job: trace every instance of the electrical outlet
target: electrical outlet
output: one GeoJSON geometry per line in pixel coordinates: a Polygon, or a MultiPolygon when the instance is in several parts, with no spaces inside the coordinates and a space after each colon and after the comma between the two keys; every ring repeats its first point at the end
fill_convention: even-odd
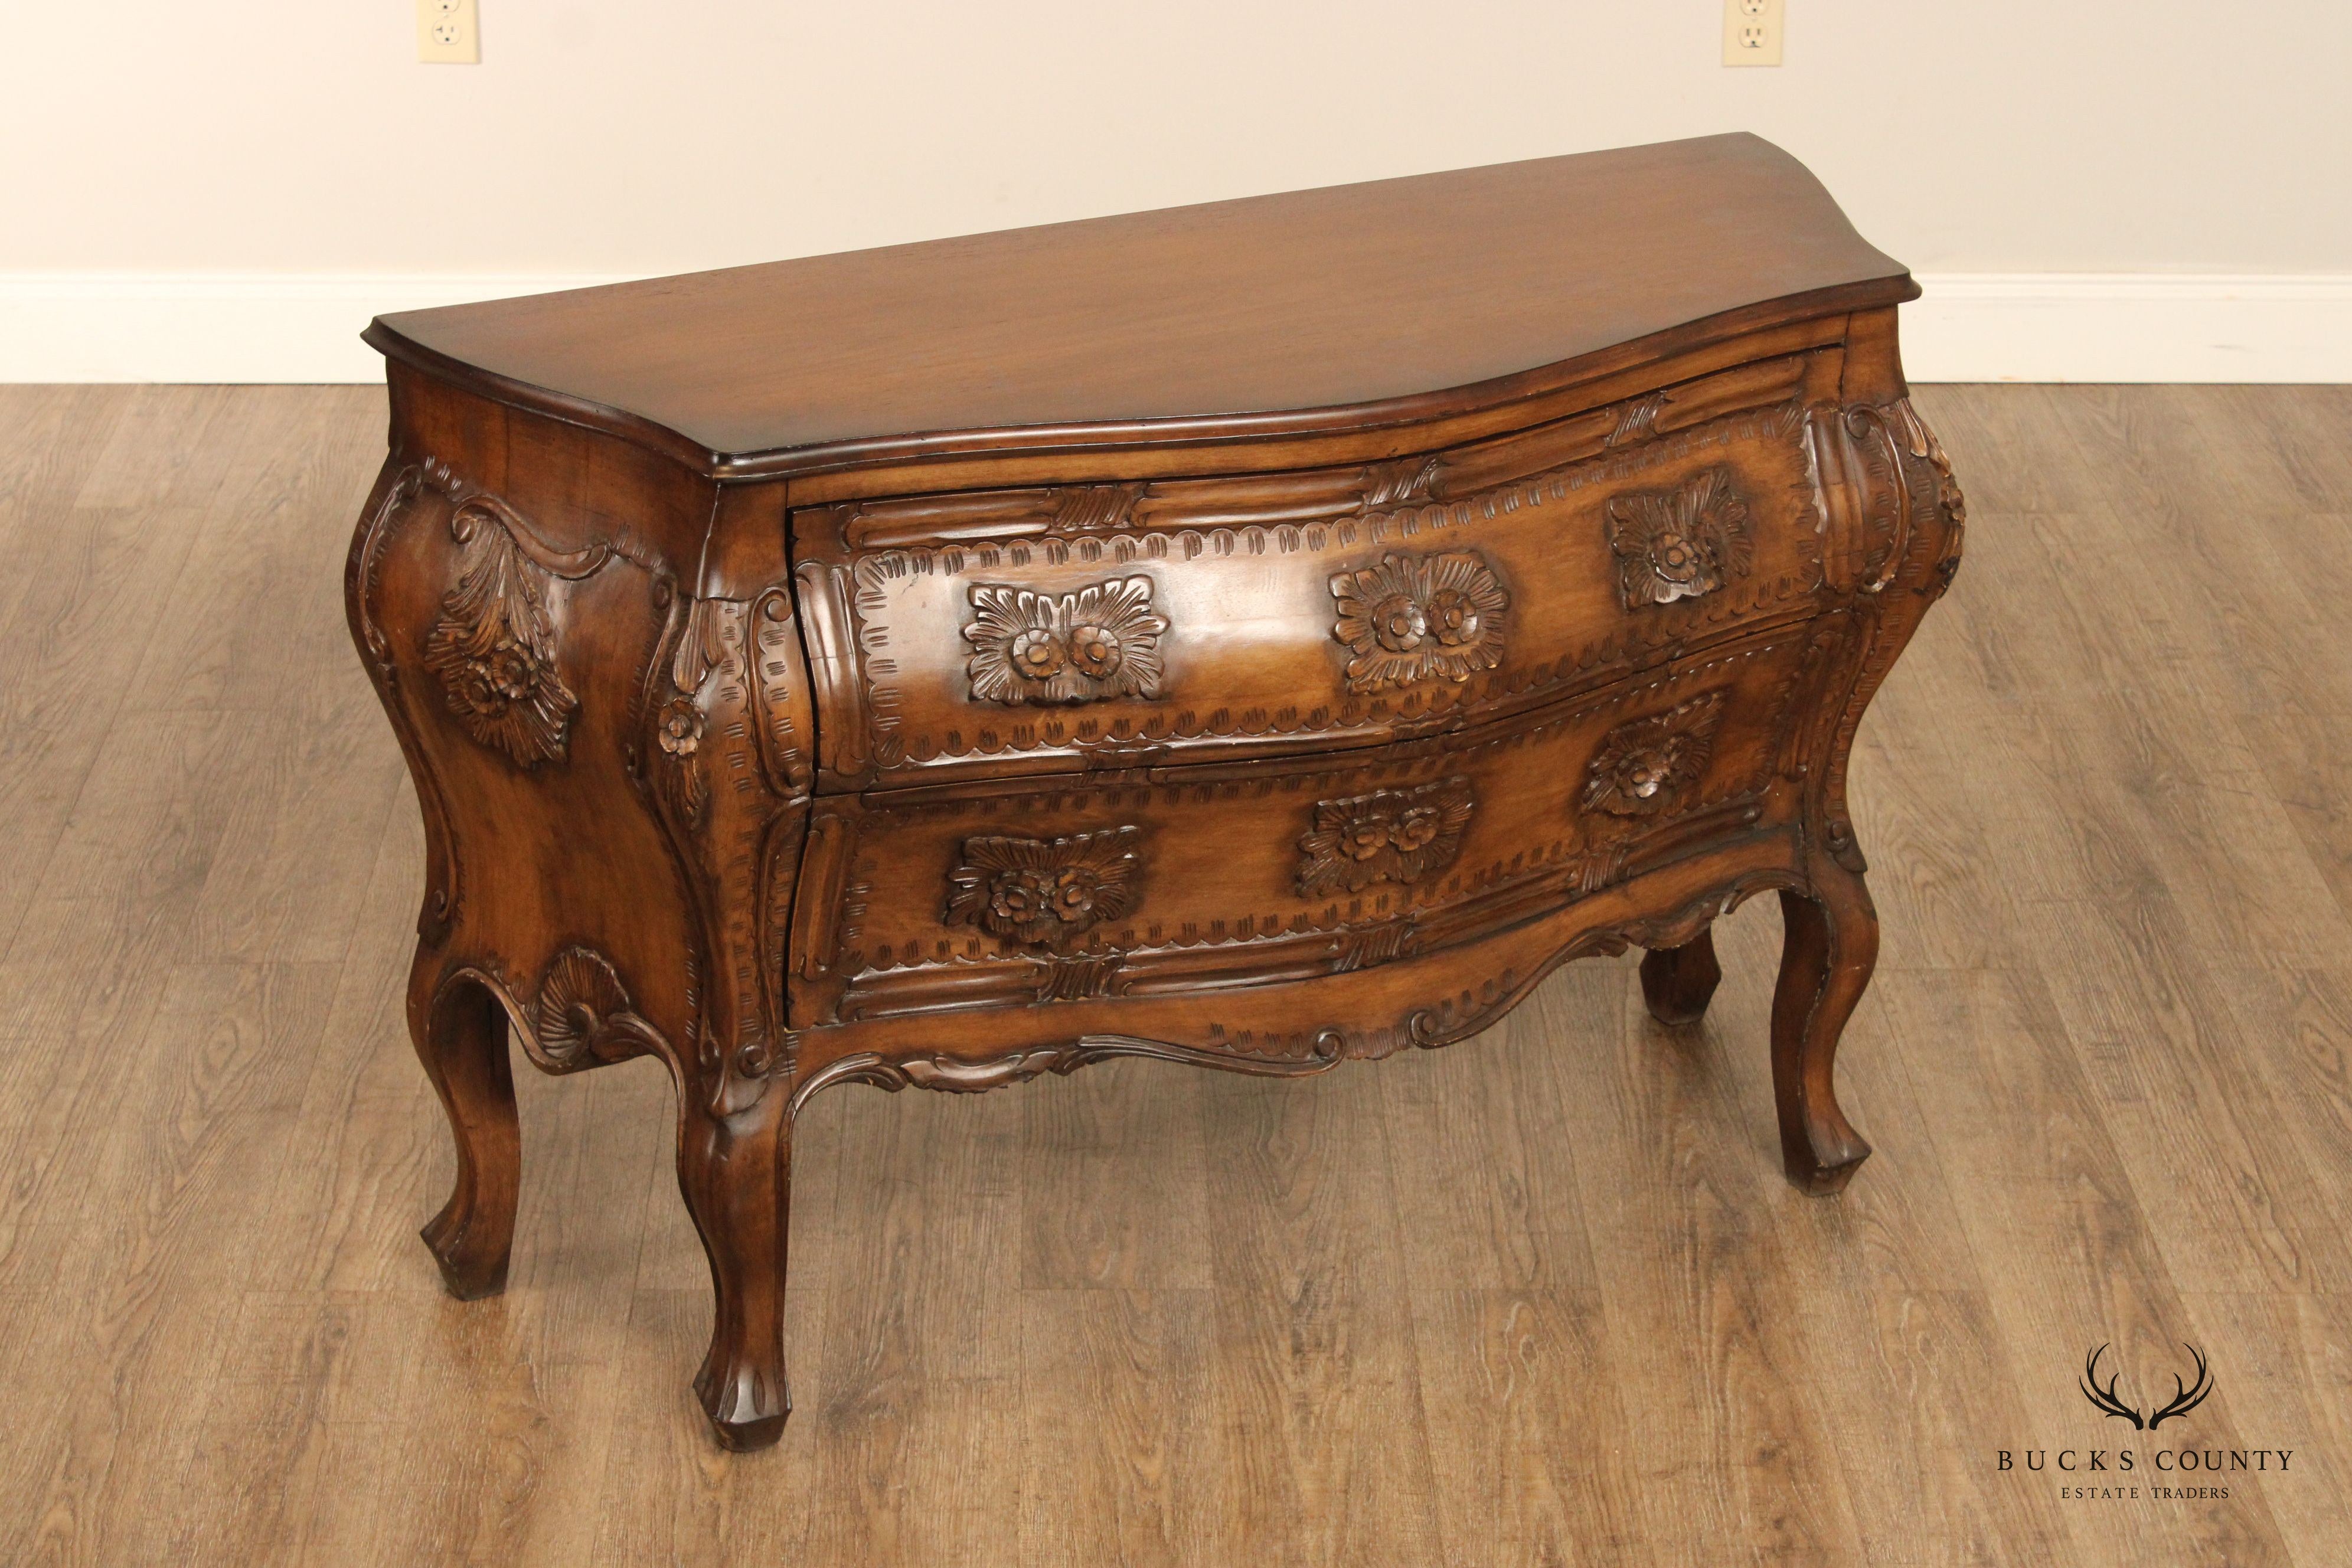
{"type": "Polygon", "coordinates": [[[1782,62],[1784,26],[1784,0],[1725,0],[1723,49],[1723,62],[1727,67],[1780,66],[1782,62]]]}
{"type": "Polygon", "coordinates": [[[476,0],[417,0],[418,53],[419,62],[472,64],[479,62],[479,39],[476,0]]]}

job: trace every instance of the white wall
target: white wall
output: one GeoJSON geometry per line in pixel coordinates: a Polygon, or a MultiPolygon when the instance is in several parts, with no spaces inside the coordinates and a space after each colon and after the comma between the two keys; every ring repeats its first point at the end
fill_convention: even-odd
{"type": "Polygon", "coordinates": [[[1780,142],[1820,174],[1866,236],[1928,279],[1910,355],[1923,374],[2227,374],[2352,379],[2352,89],[2341,4],[2065,0],[1788,0],[1788,64],[1776,70],[1721,67],[1718,0],[1209,0],[1148,6],[1029,0],[483,0],[481,66],[417,65],[409,0],[81,0],[8,8],[0,99],[0,374],[307,374],[368,364],[348,343],[368,312],[426,300],[705,267],[1742,128],[1780,142]]]}

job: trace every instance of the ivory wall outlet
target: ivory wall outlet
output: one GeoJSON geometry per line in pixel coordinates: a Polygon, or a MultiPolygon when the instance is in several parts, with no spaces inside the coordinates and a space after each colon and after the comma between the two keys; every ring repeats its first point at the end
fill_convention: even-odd
{"type": "Polygon", "coordinates": [[[1782,62],[1784,26],[1784,0],[1725,0],[1723,55],[1726,67],[1780,66],[1782,62]]]}
{"type": "Polygon", "coordinates": [[[422,63],[475,64],[479,62],[479,41],[476,0],[417,0],[418,57],[422,63]]]}

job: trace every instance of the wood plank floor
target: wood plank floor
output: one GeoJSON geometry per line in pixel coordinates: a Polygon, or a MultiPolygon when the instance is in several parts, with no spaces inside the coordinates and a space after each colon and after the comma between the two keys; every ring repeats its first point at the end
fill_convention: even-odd
{"type": "Polygon", "coordinates": [[[1967,566],[1865,724],[1853,776],[1885,947],[1842,1061],[1847,1107],[1879,1152],[1843,1200],[1807,1200],[1779,1178],[1765,1043],[1779,917],[1759,900],[1721,929],[1726,984],[1705,1026],[1678,1035],[1646,1021],[1629,958],[1572,965],[1481,1040],[1295,1085],[1122,1063],[979,1099],[842,1089],[815,1100],[798,1142],[789,1343],[798,1411],[774,1453],[717,1453],[686,1388],[708,1325],[708,1277],[673,1184],[667,1080],[650,1062],[564,1081],[523,1075],[526,1183],[510,1290],[476,1306],[446,1300],[415,1232],[446,1191],[452,1152],[400,1018],[422,838],[398,753],[345,639],[339,564],[385,424],[380,389],[0,388],[0,1563],[2346,1563],[2352,1545],[2352,388],[1924,388],[1972,501],[1967,566]],[[2144,1405],[2200,1345],[2217,1392],[2157,1433],[2100,1416],[2075,1387],[2084,1354],[2111,1341],[2105,1365],[2144,1405]],[[2157,1451],[2268,1453],[2263,1472],[2157,1473],[2157,1451]],[[2027,1455],[2096,1449],[2101,1475],[2030,1469],[2027,1455]],[[2081,1482],[2137,1485],[2138,1497],[2063,1496],[2081,1482]]]}

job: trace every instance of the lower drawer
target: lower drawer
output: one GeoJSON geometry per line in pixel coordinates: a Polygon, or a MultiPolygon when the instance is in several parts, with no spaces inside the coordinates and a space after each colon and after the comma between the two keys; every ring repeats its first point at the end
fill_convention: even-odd
{"type": "Polygon", "coordinates": [[[1805,735],[1807,652],[1835,621],[1791,626],[1650,672],[1587,699],[1475,732],[1321,756],[1127,773],[1083,783],[1045,778],[817,800],[796,908],[789,1006],[793,1026],[1240,986],[1350,971],[1476,939],[1547,913],[1647,867],[1699,847],[1794,822],[1805,735]]]}

